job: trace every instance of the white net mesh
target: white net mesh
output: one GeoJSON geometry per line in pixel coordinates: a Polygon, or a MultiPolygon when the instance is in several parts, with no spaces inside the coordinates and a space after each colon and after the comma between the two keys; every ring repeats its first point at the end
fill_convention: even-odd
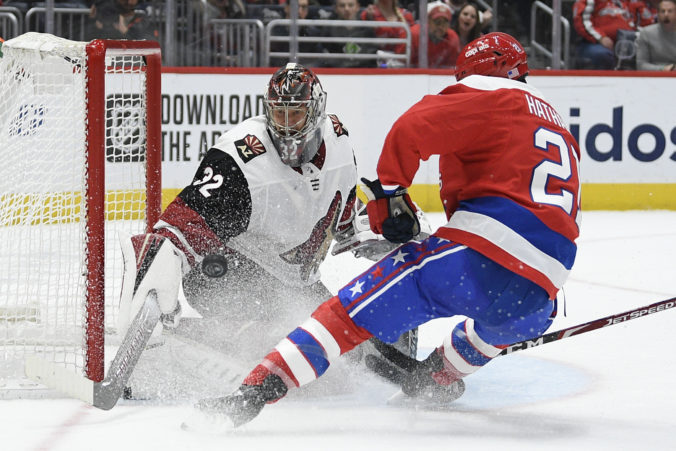
{"type": "MultiPolygon", "coordinates": [[[[86,183],[103,183],[103,180],[87,180],[87,116],[86,43],[68,41],[48,35],[29,33],[4,44],[0,68],[0,388],[22,376],[23,357],[28,353],[39,352],[45,358],[83,371],[87,361],[84,331],[86,313],[88,240],[90,234],[86,226],[86,183]]],[[[123,266],[116,232],[122,229],[131,234],[140,233],[145,229],[146,179],[146,74],[143,57],[117,54],[106,57],[105,94],[105,182],[106,204],[105,248],[105,329],[107,334],[114,333],[123,266]]]]}

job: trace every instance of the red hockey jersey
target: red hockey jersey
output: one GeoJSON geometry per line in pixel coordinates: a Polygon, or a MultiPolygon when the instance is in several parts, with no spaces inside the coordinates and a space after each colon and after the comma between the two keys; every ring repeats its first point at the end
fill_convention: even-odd
{"type": "Polygon", "coordinates": [[[449,222],[434,234],[464,244],[543,287],[554,298],[568,276],[576,254],[575,240],[580,232],[577,223],[579,200],[579,151],[577,143],[565,127],[559,115],[536,89],[524,83],[507,79],[474,75],[444,89],[440,94],[426,96],[398,119],[387,136],[377,169],[379,178],[385,190],[400,186],[409,187],[421,161],[440,154],[441,197],[449,222]]]}
{"type": "Polygon", "coordinates": [[[636,30],[635,16],[642,8],[632,2],[621,0],[577,0],[574,6],[573,13],[573,21],[575,29],[578,34],[588,41],[595,43],[599,41],[606,36],[615,41],[618,29],[631,30],[636,30]]]}

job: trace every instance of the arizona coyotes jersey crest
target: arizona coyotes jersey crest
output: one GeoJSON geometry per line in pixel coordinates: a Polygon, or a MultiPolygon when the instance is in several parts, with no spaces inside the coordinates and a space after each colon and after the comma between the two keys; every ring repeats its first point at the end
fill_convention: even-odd
{"type": "Polygon", "coordinates": [[[336,136],[349,135],[348,131],[347,130],[337,116],[333,114],[332,114],[327,115],[327,116],[331,123],[336,136]]]}
{"type": "Polygon", "coordinates": [[[466,245],[545,288],[553,299],[566,280],[575,258],[576,250],[575,240],[579,234],[578,219],[579,197],[579,148],[558,114],[536,89],[524,83],[501,78],[473,75],[447,88],[438,95],[426,96],[403,115],[388,134],[378,165],[378,175],[384,186],[410,186],[421,158],[425,160],[434,154],[440,155],[441,197],[449,222],[437,231],[436,235],[466,245]]]}
{"type": "Polygon", "coordinates": [[[348,136],[335,116],[323,119],[323,143],[312,161],[295,168],[283,164],[267,132],[265,118],[261,115],[248,120],[224,134],[207,154],[199,167],[192,184],[183,190],[160,219],[182,231],[194,254],[205,255],[211,249],[225,246],[247,257],[284,282],[293,286],[309,285],[319,280],[318,267],[325,257],[336,229],[352,215],[357,177],[354,155],[348,136]]]}
{"type": "Polygon", "coordinates": [[[234,145],[241,160],[246,163],[255,157],[262,154],[266,152],[266,149],[261,140],[252,134],[248,134],[242,139],[235,141],[234,145]]]}

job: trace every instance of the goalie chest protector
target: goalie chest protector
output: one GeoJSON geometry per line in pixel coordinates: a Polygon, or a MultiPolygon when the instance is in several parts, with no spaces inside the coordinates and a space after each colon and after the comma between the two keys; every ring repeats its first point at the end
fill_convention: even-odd
{"type": "Polygon", "coordinates": [[[248,183],[252,204],[252,211],[247,230],[229,241],[228,246],[251,259],[281,280],[293,286],[309,285],[319,280],[318,266],[325,257],[333,235],[333,229],[344,208],[350,192],[357,184],[357,172],[352,146],[346,131],[335,116],[329,115],[323,122],[324,131],[322,148],[311,162],[292,168],[282,163],[267,131],[264,116],[259,116],[248,120],[224,135],[215,147],[231,155],[240,167],[248,183]]]}

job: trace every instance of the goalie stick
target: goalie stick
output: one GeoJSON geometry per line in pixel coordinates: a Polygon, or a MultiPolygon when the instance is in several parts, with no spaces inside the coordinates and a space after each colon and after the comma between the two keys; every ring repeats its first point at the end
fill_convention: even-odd
{"type": "Polygon", "coordinates": [[[598,319],[557,331],[545,334],[537,338],[530,340],[526,340],[512,344],[503,350],[498,356],[510,354],[514,352],[538,346],[573,336],[617,324],[676,307],[676,297],[661,301],[642,307],[632,310],[598,319]]]}
{"type": "Polygon", "coordinates": [[[146,298],[142,307],[133,320],[111,364],[106,377],[100,382],[95,382],[89,379],[53,362],[46,361],[37,356],[33,355],[26,358],[25,369],[26,375],[35,381],[62,392],[68,395],[81,400],[95,407],[105,410],[112,409],[122,395],[126,385],[160,318],[161,314],[155,293],[151,292],[146,298]]]}

